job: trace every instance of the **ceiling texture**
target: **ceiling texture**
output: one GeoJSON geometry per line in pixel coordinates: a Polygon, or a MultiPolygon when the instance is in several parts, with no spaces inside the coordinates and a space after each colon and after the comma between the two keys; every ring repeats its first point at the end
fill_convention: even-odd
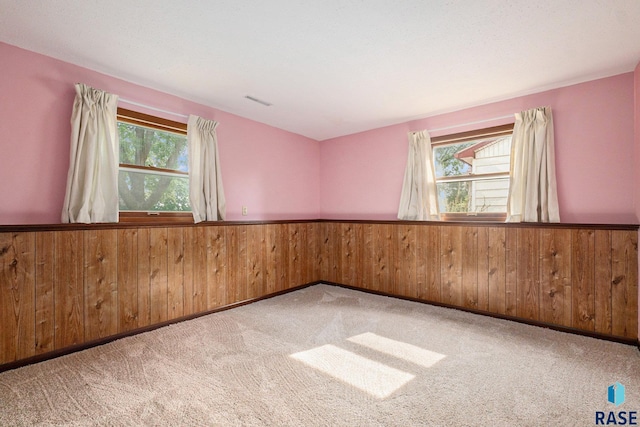
{"type": "Polygon", "coordinates": [[[0,0],[0,41],[49,56],[312,138],[318,141],[566,85],[632,71],[640,59],[640,0],[203,0],[0,0]],[[245,97],[254,97],[272,104],[266,107],[245,97]]]}

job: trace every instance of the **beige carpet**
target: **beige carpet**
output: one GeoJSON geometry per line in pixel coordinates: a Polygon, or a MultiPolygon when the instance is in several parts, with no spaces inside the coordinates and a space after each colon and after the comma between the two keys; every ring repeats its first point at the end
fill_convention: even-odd
{"type": "Polygon", "coordinates": [[[0,374],[0,425],[98,425],[121,426],[139,425],[302,426],[418,426],[594,426],[596,411],[640,411],[640,352],[635,347],[582,337],[442,308],[373,295],[327,285],[317,285],[299,291],[117,341],[104,346],[0,374]],[[617,381],[626,386],[626,401],[617,408],[607,401],[607,387],[617,381]]]}

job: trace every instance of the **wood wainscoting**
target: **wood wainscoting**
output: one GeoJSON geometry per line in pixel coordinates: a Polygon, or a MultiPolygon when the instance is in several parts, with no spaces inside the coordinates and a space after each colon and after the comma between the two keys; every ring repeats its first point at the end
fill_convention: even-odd
{"type": "Polygon", "coordinates": [[[179,226],[153,227],[119,226],[32,227],[34,231],[0,232],[0,365],[90,343],[101,339],[209,311],[243,301],[255,299],[317,280],[318,276],[315,266],[317,223],[305,221],[248,224],[213,223],[201,226],[179,226]]]}
{"type": "Polygon", "coordinates": [[[638,226],[569,225],[565,224],[544,225],[427,223],[322,221],[318,231],[320,276],[323,280],[378,292],[486,313],[598,336],[619,338],[625,342],[638,342],[638,226]]]}
{"type": "Polygon", "coordinates": [[[101,225],[0,226],[0,371],[24,361],[37,360],[116,337],[285,291],[305,284],[323,281],[562,328],[633,343],[638,338],[638,226],[472,224],[317,220],[246,223],[223,222],[200,225],[101,225]]]}

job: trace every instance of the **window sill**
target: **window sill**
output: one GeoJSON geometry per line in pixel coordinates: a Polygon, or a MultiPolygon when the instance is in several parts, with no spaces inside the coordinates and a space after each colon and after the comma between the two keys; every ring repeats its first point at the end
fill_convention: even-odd
{"type": "Polygon", "coordinates": [[[127,224],[152,225],[160,223],[181,224],[194,224],[193,215],[191,212],[148,212],[128,211],[119,213],[119,222],[127,224]]]}
{"type": "Polygon", "coordinates": [[[445,213],[440,216],[441,221],[454,222],[489,222],[504,223],[506,220],[506,213],[479,213],[475,214],[461,213],[445,213]]]}

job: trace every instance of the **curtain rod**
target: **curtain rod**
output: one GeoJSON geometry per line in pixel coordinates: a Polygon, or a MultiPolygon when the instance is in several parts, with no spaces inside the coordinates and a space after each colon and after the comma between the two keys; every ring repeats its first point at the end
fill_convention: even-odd
{"type": "Polygon", "coordinates": [[[155,111],[173,115],[176,116],[188,119],[189,116],[184,114],[172,112],[147,105],[144,104],[131,101],[121,98],[119,98],[119,102],[123,102],[124,103],[141,107],[155,111]]]}
{"type": "Polygon", "coordinates": [[[470,125],[479,124],[492,121],[510,118],[514,118],[514,113],[509,115],[492,118],[477,121],[459,124],[449,126],[440,128],[432,129],[428,129],[428,133],[434,132],[451,129],[462,127],[470,125]]]}

